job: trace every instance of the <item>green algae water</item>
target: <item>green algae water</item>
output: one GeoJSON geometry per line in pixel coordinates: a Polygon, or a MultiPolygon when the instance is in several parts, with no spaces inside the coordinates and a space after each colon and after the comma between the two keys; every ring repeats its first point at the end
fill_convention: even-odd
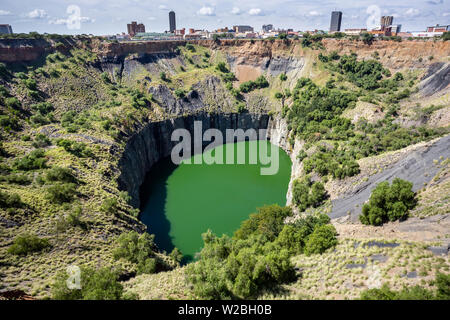
{"type": "MultiPolygon", "coordinates": [[[[282,206],[286,205],[286,195],[291,172],[291,161],[287,154],[280,148],[272,146],[278,154],[279,164],[278,172],[273,175],[261,175],[260,169],[269,166],[261,163],[258,159],[256,164],[250,164],[248,153],[249,149],[257,147],[258,141],[247,141],[222,145],[204,152],[213,155],[217,152],[222,152],[224,159],[230,148],[234,148],[236,160],[237,148],[246,148],[245,164],[194,164],[196,156],[201,158],[201,154],[193,156],[177,166],[173,164],[170,158],[164,159],[156,164],[148,174],[145,182],[141,188],[142,210],[140,216],[141,221],[147,225],[149,233],[155,234],[155,241],[159,248],[170,252],[175,246],[183,252],[185,262],[192,260],[201,249],[203,242],[200,235],[210,229],[217,235],[227,234],[231,236],[235,230],[239,228],[242,221],[248,218],[249,214],[256,212],[256,208],[266,205],[275,204],[282,206]],[[186,164],[190,160],[190,164],[186,164]]],[[[259,141],[261,143],[266,144],[270,155],[270,141],[259,141]]]]}

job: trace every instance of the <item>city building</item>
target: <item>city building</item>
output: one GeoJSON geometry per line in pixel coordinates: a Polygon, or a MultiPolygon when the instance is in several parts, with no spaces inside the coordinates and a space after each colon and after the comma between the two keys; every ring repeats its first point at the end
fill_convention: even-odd
{"type": "Polygon", "coordinates": [[[185,28],[177,30],[175,30],[175,35],[178,36],[184,36],[186,32],[185,33],[185,28]]]}
{"type": "Polygon", "coordinates": [[[342,12],[338,11],[333,11],[331,15],[330,32],[339,32],[341,27],[342,16],[342,12]]]}
{"type": "Polygon", "coordinates": [[[427,27],[427,32],[445,32],[450,31],[450,25],[444,25],[442,26],[438,24],[435,26],[427,27]]]}
{"type": "Polygon", "coordinates": [[[365,28],[351,28],[349,29],[345,29],[344,33],[348,35],[360,35],[362,33],[367,32],[367,29],[365,28]]]}
{"type": "Polygon", "coordinates": [[[11,25],[7,24],[0,24],[0,34],[11,34],[13,33],[11,25]]]}
{"type": "Polygon", "coordinates": [[[174,11],[170,11],[169,14],[169,30],[171,33],[175,32],[176,28],[176,18],[175,13],[174,11]]]}
{"type": "Polygon", "coordinates": [[[254,32],[254,31],[253,27],[245,25],[241,25],[237,26],[233,26],[233,30],[237,33],[254,32]]]}
{"type": "Polygon", "coordinates": [[[137,24],[137,22],[136,21],[132,21],[131,24],[127,24],[127,28],[128,34],[132,37],[136,35],[138,33],[145,33],[145,27],[143,23],[137,24]]]}
{"type": "Polygon", "coordinates": [[[393,23],[393,16],[382,16],[380,20],[380,23],[381,29],[383,32],[385,28],[392,25],[393,23]]]}
{"type": "Polygon", "coordinates": [[[263,25],[262,27],[262,31],[265,32],[269,32],[273,30],[273,25],[271,24],[266,24],[268,25],[263,25]]]}

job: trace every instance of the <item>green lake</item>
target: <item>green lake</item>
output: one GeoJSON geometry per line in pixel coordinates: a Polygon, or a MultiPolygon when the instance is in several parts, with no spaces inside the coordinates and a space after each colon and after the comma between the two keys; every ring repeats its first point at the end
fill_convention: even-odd
{"type": "MultiPolygon", "coordinates": [[[[249,148],[257,148],[258,141],[246,141],[232,144],[226,144],[204,152],[203,155],[214,155],[218,152],[222,152],[225,160],[229,148],[234,148],[236,158],[237,148],[245,148],[246,160],[244,164],[195,164],[194,156],[202,158],[202,154],[195,155],[190,159],[191,165],[184,162],[178,166],[172,163],[170,157],[162,160],[153,166],[141,188],[142,210],[140,216],[141,221],[147,225],[149,233],[155,234],[155,241],[159,248],[170,253],[175,246],[182,251],[186,262],[191,260],[195,257],[195,253],[200,251],[203,243],[201,234],[210,229],[217,235],[227,234],[231,236],[244,220],[259,207],[271,204],[278,204],[283,207],[286,203],[286,195],[291,172],[291,161],[287,154],[280,148],[273,146],[278,154],[279,162],[279,168],[277,173],[273,175],[261,175],[260,169],[269,166],[258,159],[256,164],[251,164],[248,154],[249,148]]],[[[270,141],[259,141],[268,148],[270,153],[270,141]]]]}

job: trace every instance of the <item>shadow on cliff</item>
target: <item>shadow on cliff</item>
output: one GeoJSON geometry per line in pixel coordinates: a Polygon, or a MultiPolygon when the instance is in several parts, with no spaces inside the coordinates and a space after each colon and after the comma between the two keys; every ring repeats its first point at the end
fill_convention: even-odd
{"type": "Polygon", "coordinates": [[[147,175],[140,189],[141,211],[139,218],[147,227],[147,232],[155,235],[155,242],[160,250],[165,250],[168,254],[175,248],[170,235],[171,225],[166,216],[165,207],[167,199],[167,181],[170,176],[177,167],[169,158],[164,158],[155,164],[147,175]]]}

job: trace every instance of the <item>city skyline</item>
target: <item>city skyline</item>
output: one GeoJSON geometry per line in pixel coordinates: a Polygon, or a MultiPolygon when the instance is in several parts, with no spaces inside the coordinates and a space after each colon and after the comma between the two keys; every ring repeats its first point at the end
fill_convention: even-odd
{"type": "Polygon", "coordinates": [[[263,24],[273,24],[275,28],[292,28],[296,30],[329,30],[331,11],[343,11],[341,29],[366,27],[374,13],[372,5],[378,5],[380,15],[393,15],[395,23],[402,24],[402,29],[412,31],[425,29],[428,25],[441,24],[449,24],[450,12],[449,0],[409,1],[358,1],[357,5],[350,1],[323,1],[314,4],[309,1],[277,0],[266,3],[250,0],[245,3],[234,1],[207,1],[201,2],[192,0],[178,1],[157,1],[150,3],[134,0],[114,0],[104,3],[98,0],[61,1],[53,0],[42,0],[38,4],[30,0],[23,0],[0,5],[0,23],[11,24],[16,33],[32,31],[67,34],[91,33],[98,35],[126,32],[127,24],[131,21],[143,22],[148,32],[160,32],[169,30],[168,12],[172,10],[176,12],[177,28],[189,28],[213,30],[221,27],[244,24],[253,26],[256,30],[260,30],[263,24]]]}

